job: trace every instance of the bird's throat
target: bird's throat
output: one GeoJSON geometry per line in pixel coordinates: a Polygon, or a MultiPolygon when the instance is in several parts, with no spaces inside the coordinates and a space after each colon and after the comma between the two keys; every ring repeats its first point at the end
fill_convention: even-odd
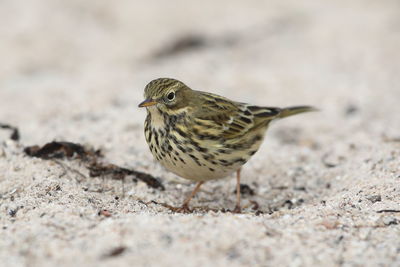
{"type": "Polygon", "coordinates": [[[151,106],[147,108],[147,110],[150,116],[151,122],[151,126],[155,129],[164,129],[166,125],[165,123],[164,116],[161,110],[155,106],[151,106]]]}

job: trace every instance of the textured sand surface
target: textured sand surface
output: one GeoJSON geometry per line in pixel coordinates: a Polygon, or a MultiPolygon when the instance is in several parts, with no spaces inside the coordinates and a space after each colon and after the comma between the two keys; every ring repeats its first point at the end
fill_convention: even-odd
{"type": "Polygon", "coordinates": [[[100,1],[0,0],[0,34],[0,122],[19,127],[21,141],[10,140],[10,130],[0,128],[0,266],[352,266],[400,266],[400,5],[398,1],[255,1],[201,1],[201,5],[187,1],[100,1]],[[321,111],[279,121],[271,127],[260,150],[242,170],[243,182],[255,192],[243,195],[244,214],[223,213],[222,209],[233,209],[235,202],[233,177],[205,184],[191,205],[221,211],[203,211],[199,208],[192,214],[177,214],[152,201],[178,206],[194,185],[162,169],[153,159],[144,140],[143,129],[145,110],[137,108],[147,82],[156,77],[173,77],[182,80],[194,89],[209,91],[241,101],[260,105],[283,106],[305,104],[317,106],[321,111]],[[106,161],[157,176],[165,187],[164,191],[152,188],[130,176],[125,178],[125,183],[107,178],[91,178],[86,168],[76,160],[60,160],[64,167],[54,161],[28,157],[23,152],[24,146],[41,145],[54,140],[67,140],[102,149],[106,161]]]}

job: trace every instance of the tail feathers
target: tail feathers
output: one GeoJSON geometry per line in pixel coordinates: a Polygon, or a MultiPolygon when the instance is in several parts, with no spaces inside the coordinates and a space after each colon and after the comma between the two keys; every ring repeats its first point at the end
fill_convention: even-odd
{"type": "Polygon", "coordinates": [[[311,106],[294,106],[292,107],[282,108],[280,114],[279,113],[279,118],[283,118],[301,113],[306,112],[318,111],[319,110],[311,106]]]}

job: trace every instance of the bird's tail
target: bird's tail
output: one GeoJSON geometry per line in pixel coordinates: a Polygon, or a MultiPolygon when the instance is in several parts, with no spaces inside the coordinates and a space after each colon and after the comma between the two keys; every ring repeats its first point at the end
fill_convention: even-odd
{"type": "Polygon", "coordinates": [[[319,110],[315,108],[310,106],[294,106],[292,107],[282,108],[280,114],[279,113],[279,118],[283,118],[301,113],[306,112],[317,111],[319,110]]]}

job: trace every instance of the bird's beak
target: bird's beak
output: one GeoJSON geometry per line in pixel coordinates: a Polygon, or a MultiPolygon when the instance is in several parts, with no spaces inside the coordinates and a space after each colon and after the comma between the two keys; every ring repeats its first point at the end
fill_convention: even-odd
{"type": "Polygon", "coordinates": [[[147,99],[145,100],[137,106],[140,107],[145,107],[152,106],[158,103],[154,100],[152,99],[147,99]]]}

